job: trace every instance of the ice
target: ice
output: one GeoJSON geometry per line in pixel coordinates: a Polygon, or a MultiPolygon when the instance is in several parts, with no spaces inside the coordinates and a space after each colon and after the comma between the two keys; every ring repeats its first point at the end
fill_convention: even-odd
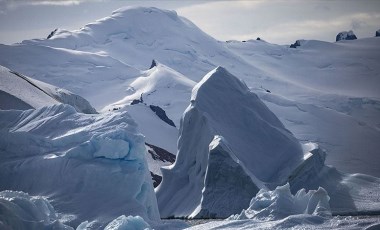
{"type": "Polygon", "coordinates": [[[101,226],[121,215],[140,215],[147,223],[159,221],[159,214],[151,178],[146,160],[145,138],[138,132],[136,124],[126,111],[100,114],[87,114],[77,113],[74,108],[68,105],[59,104],[34,110],[21,111],[17,110],[0,111],[0,131],[1,135],[0,144],[1,148],[0,161],[0,190],[18,190],[26,192],[32,195],[42,195],[52,200],[54,206],[57,211],[74,217],[65,222],[69,225],[75,227],[84,221],[97,222],[97,226],[101,226]]]}
{"type": "MultiPolygon", "coordinates": [[[[231,152],[236,156],[236,162],[243,163],[248,175],[255,180],[254,183],[260,188],[266,184],[284,183],[291,172],[302,161],[303,157],[301,146],[291,133],[287,130],[277,118],[260,100],[254,93],[250,92],[246,85],[223,68],[218,67],[205,76],[194,88],[189,106],[186,110],[181,121],[177,158],[175,164],[167,169],[163,169],[163,181],[156,191],[161,217],[178,216],[188,216],[196,210],[201,202],[206,171],[209,163],[209,145],[215,135],[221,135],[227,142],[231,152]],[[194,194],[189,196],[186,194],[194,194]]],[[[222,216],[227,215],[230,210],[224,210],[222,216]]],[[[233,199],[232,195],[228,198],[233,199]]]]}
{"type": "Polygon", "coordinates": [[[190,216],[190,218],[197,218],[198,216],[202,218],[227,218],[231,213],[235,213],[247,207],[250,200],[259,190],[246,171],[243,167],[241,162],[234,156],[224,138],[220,136],[215,136],[213,140],[210,144],[210,149],[204,185],[201,202],[199,206],[190,216]]]}
{"type": "Polygon", "coordinates": [[[43,229],[58,229],[67,230],[74,229],[60,222],[58,216],[53,207],[46,198],[39,196],[30,196],[29,194],[19,191],[15,191],[8,190],[0,192],[0,229],[37,229],[35,230],[43,229]]]}
{"type": "Polygon", "coordinates": [[[291,215],[304,214],[317,215],[326,217],[327,216],[331,216],[331,212],[329,204],[330,197],[328,195],[325,189],[319,187],[318,190],[311,190],[307,192],[303,189],[299,190],[295,195],[291,195],[290,186],[288,183],[283,186],[278,187],[272,191],[265,189],[261,189],[251,201],[248,209],[243,211],[238,215],[232,216],[227,219],[232,220],[255,219],[269,221],[283,219],[291,215]]]}
{"type": "Polygon", "coordinates": [[[150,225],[144,221],[144,219],[139,216],[130,216],[126,217],[125,215],[122,215],[109,223],[105,228],[104,230],[140,230],[151,229],[150,225]]]}
{"type": "MultiPolygon", "coordinates": [[[[148,85],[136,84],[137,88],[132,88],[130,84],[147,75],[145,71],[154,59],[191,81],[198,82],[204,75],[217,66],[223,66],[234,75],[243,79],[251,90],[253,90],[299,140],[316,142],[329,152],[326,162],[345,172],[369,174],[380,177],[378,162],[374,160],[380,147],[379,141],[379,83],[379,39],[375,37],[333,43],[306,39],[298,49],[291,49],[286,46],[261,41],[249,40],[245,42],[229,42],[219,41],[209,36],[188,20],[171,11],[148,7],[128,7],[119,10],[110,16],[84,26],[81,30],[71,31],[60,29],[50,39],[28,40],[12,45],[0,45],[0,64],[8,68],[36,79],[68,90],[87,99],[99,111],[122,100],[148,85]],[[285,99],[290,103],[279,103],[285,99]]],[[[182,95],[191,95],[191,87],[182,91],[161,90],[157,95],[153,93],[149,100],[155,101],[167,114],[177,127],[186,103],[169,103],[174,97],[165,97],[171,93],[177,93],[174,100],[183,99],[182,95]]],[[[169,133],[166,139],[173,143],[177,142],[177,136],[169,133]]],[[[151,93],[157,88],[164,89],[149,83],[151,93]]],[[[145,136],[154,135],[148,131],[145,136]]],[[[144,122],[138,122],[139,126],[143,126],[144,122]]],[[[140,83],[148,83],[148,79],[140,83]]]]}

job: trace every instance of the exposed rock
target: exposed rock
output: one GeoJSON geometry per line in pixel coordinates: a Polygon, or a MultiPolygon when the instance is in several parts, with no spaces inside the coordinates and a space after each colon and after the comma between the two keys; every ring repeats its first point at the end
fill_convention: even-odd
{"type": "Polygon", "coordinates": [[[299,46],[301,46],[301,44],[302,44],[304,40],[296,40],[296,42],[290,45],[290,48],[295,48],[299,46]]]}
{"type": "Polygon", "coordinates": [[[155,112],[156,115],[162,120],[166,123],[174,127],[176,127],[173,121],[167,117],[166,113],[163,109],[158,106],[152,105],[149,106],[152,111],[155,112]]]}
{"type": "Polygon", "coordinates": [[[153,59],[151,65],[149,69],[151,69],[157,66],[158,65],[156,61],[156,60],[153,59]]]}
{"type": "Polygon", "coordinates": [[[152,179],[154,188],[155,188],[161,183],[162,179],[162,177],[158,175],[153,173],[154,172],[150,172],[152,179]]]}
{"type": "Polygon", "coordinates": [[[51,32],[47,37],[47,39],[50,39],[53,35],[54,37],[55,33],[59,30],[57,28],[51,32]]]}
{"type": "Polygon", "coordinates": [[[350,31],[346,32],[348,31],[343,31],[339,33],[338,34],[336,37],[336,41],[345,40],[356,40],[357,38],[353,31],[351,29],[350,31]]]}
{"type": "Polygon", "coordinates": [[[139,99],[134,99],[131,103],[131,105],[139,104],[140,103],[144,103],[142,95],[144,94],[141,94],[139,99]]]}
{"type": "Polygon", "coordinates": [[[175,155],[171,153],[166,150],[151,144],[147,143],[144,143],[148,146],[153,150],[148,149],[148,151],[151,155],[154,160],[159,160],[163,162],[167,162],[174,163],[176,158],[176,156],[175,155]]]}
{"type": "Polygon", "coordinates": [[[376,37],[380,37],[380,29],[376,31],[375,36],[376,37]]]}

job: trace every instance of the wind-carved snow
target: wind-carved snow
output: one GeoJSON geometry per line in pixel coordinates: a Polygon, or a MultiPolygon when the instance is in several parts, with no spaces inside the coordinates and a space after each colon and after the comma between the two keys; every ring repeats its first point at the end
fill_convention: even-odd
{"type": "Polygon", "coordinates": [[[72,105],[78,112],[89,113],[96,113],[96,110],[90,105],[88,101],[78,95],[76,95],[71,92],[37,80],[31,78],[10,70],[0,65],[0,92],[2,96],[0,98],[0,109],[26,109],[37,108],[50,105],[62,103],[72,105]]]}
{"type": "MultiPolygon", "coordinates": [[[[301,146],[291,133],[287,130],[277,118],[260,100],[256,95],[249,90],[245,84],[221,67],[218,67],[208,74],[194,87],[191,98],[191,103],[185,112],[181,121],[180,134],[178,142],[178,152],[175,164],[167,169],[163,168],[163,181],[156,190],[159,208],[162,217],[177,216],[188,216],[194,212],[201,202],[206,170],[209,164],[209,145],[215,135],[222,135],[229,144],[231,150],[239,162],[243,162],[245,168],[249,170],[248,174],[260,189],[267,184],[283,183],[292,170],[302,161],[303,155],[301,146]]],[[[216,218],[220,216],[219,212],[215,214],[216,218]]],[[[222,215],[227,215],[228,211],[222,215]]],[[[227,182],[226,187],[230,186],[227,182]]]]}
{"type": "Polygon", "coordinates": [[[136,124],[126,112],[118,112],[90,115],[77,113],[72,106],[60,104],[33,110],[20,111],[16,110],[0,111],[0,146],[2,146],[0,157],[0,190],[21,190],[33,194],[43,195],[52,200],[53,205],[57,211],[69,216],[65,221],[73,227],[86,220],[95,221],[100,226],[123,214],[128,215],[138,215],[151,223],[159,220],[159,214],[146,159],[145,137],[138,133],[136,124]]]}

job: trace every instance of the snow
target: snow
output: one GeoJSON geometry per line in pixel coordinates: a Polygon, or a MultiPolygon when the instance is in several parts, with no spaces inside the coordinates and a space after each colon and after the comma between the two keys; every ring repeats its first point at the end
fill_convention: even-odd
{"type": "Polygon", "coordinates": [[[161,217],[178,216],[188,216],[196,210],[201,201],[205,175],[209,160],[209,145],[215,135],[221,135],[228,143],[231,150],[239,161],[240,165],[249,170],[249,176],[255,179],[256,184],[260,189],[263,184],[275,184],[285,182],[289,174],[303,160],[303,154],[301,146],[291,133],[287,130],[277,118],[260,100],[256,95],[249,90],[245,84],[221,67],[218,67],[205,76],[193,89],[190,105],[186,110],[181,121],[177,158],[175,164],[163,171],[163,181],[156,191],[161,217]],[[194,194],[189,196],[186,194],[194,194]]]}
{"type": "Polygon", "coordinates": [[[47,197],[52,203],[57,211],[65,214],[64,223],[74,227],[85,220],[94,221],[98,227],[121,215],[138,215],[148,222],[158,222],[159,214],[145,155],[146,151],[144,138],[137,130],[137,126],[127,112],[119,112],[99,114],[85,114],[77,113],[74,108],[68,105],[59,104],[32,110],[21,111],[17,110],[0,111],[1,152],[0,169],[0,190],[20,190],[33,195],[41,195],[47,197]]]}
{"type": "MultiPolygon", "coordinates": [[[[332,43],[313,40],[303,40],[297,49],[256,40],[226,42],[218,41],[206,34],[191,22],[172,11],[146,7],[128,7],[116,11],[110,16],[89,24],[76,31],[57,30],[49,40],[28,40],[12,45],[0,45],[0,69],[0,105],[2,109],[21,109],[26,111],[0,111],[0,158],[0,189],[24,190],[30,194],[47,196],[58,212],[66,213],[60,220],[74,226],[85,220],[94,228],[104,227],[110,221],[121,215],[140,215],[150,226],[158,216],[150,185],[142,190],[139,201],[126,199],[150,180],[145,160],[138,156],[145,155],[144,141],[176,154],[179,134],[178,150],[179,160],[163,172],[165,184],[175,183],[170,193],[165,195],[158,189],[160,206],[165,205],[163,216],[175,215],[186,216],[200,210],[207,168],[216,161],[209,161],[210,143],[216,135],[222,135],[225,141],[213,142],[211,150],[222,149],[228,153],[224,159],[231,164],[239,162],[240,175],[248,175],[259,189],[272,189],[288,180],[293,194],[302,188],[316,190],[322,186],[330,197],[330,207],[333,214],[355,215],[377,214],[379,209],[379,179],[371,176],[380,177],[378,150],[380,146],[380,80],[379,76],[380,42],[379,38],[368,38],[332,43]],[[243,79],[248,88],[236,81],[225,81],[243,92],[243,96],[256,94],[255,105],[247,104],[244,99],[226,97],[236,94],[221,87],[223,94],[213,97],[214,89],[198,87],[191,105],[187,108],[192,89],[204,75],[217,66],[224,66],[231,74],[243,79]],[[320,145],[306,144],[307,148],[288,158],[294,165],[286,166],[287,157],[276,157],[287,148],[281,147],[286,141],[272,141],[280,136],[301,150],[300,142],[314,142],[320,145]],[[102,115],[80,115],[71,106],[57,105],[56,100],[73,105],[77,111],[87,112],[84,108],[91,108],[81,97],[86,98],[102,115]],[[150,105],[159,106],[177,127],[169,126],[150,109],[150,105]],[[43,90],[33,88],[6,68],[17,71],[43,90]],[[136,121],[138,128],[145,137],[131,138],[137,131],[132,119],[136,121]],[[260,108],[267,106],[272,112],[250,111],[259,104],[260,108]],[[273,155],[280,161],[272,162],[265,158],[265,154],[273,155]],[[254,160],[249,153],[266,152],[254,160]],[[154,67],[146,71],[153,59],[160,62],[154,67]],[[131,101],[142,97],[144,102],[131,105],[131,101]],[[153,207],[150,216],[146,210],[147,206],[153,207]],[[264,143],[265,148],[258,147],[257,142],[264,143]],[[258,117],[259,123],[248,121],[258,117]],[[181,116],[186,109],[180,130],[181,116]],[[280,135],[272,138],[273,130],[280,135]],[[27,175],[31,178],[28,182],[23,175],[27,175]],[[137,167],[136,161],[141,163],[142,168],[137,167]],[[246,105],[238,110],[238,104],[246,105]],[[60,178],[57,183],[51,178],[60,178]],[[26,109],[37,108],[34,112],[26,109]]],[[[229,228],[291,228],[300,225],[309,228],[333,228],[379,227],[378,219],[329,218],[307,214],[296,214],[283,219],[261,222],[246,220],[208,224],[205,229],[221,226],[229,228]]],[[[159,166],[169,164],[156,161],[149,155],[149,169],[159,175],[159,166]]]]}
{"type": "Polygon", "coordinates": [[[12,71],[0,65],[0,85],[1,99],[0,103],[1,109],[24,109],[39,108],[45,106],[62,103],[73,105],[78,112],[89,113],[96,113],[96,109],[92,108],[88,101],[83,98],[68,91],[48,84],[22,75],[12,71]]]}
{"type": "MultiPolygon", "coordinates": [[[[87,99],[99,111],[133,94],[131,84],[141,76],[145,76],[145,71],[150,65],[153,58],[197,83],[204,75],[217,66],[223,66],[236,76],[243,79],[252,91],[260,97],[299,140],[316,142],[329,152],[326,162],[343,171],[353,173],[358,172],[380,177],[380,170],[375,161],[379,147],[378,137],[379,133],[379,71],[379,38],[367,38],[333,43],[311,40],[304,40],[302,45],[296,49],[261,41],[251,40],[244,42],[219,42],[203,32],[195,25],[171,11],[147,7],[128,7],[116,11],[113,15],[89,24],[78,31],[58,30],[54,36],[47,40],[29,40],[13,45],[0,45],[0,64],[28,76],[66,89],[87,99]],[[292,102],[292,106],[275,103],[284,99],[292,102]],[[264,100],[268,98],[266,90],[271,92],[270,101],[264,100]]],[[[185,105],[173,103],[169,106],[157,105],[165,110],[171,120],[178,126],[185,105]]],[[[172,142],[176,142],[178,136],[167,136],[172,142]]],[[[179,98],[182,102],[181,92],[170,98],[179,98]]],[[[160,101],[161,94],[153,97],[155,101],[160,101]]],[[[191,94],[191,86],[186,94],[191,94]]]]}
{"type": "Polygon", "coordinates": [[[303,189],[299,190],[295,195],[291,195],[290,186],[288,183],[278,187],[273,191],[269,191],[265,189],[261,189],[251,201],[248,209],[242,211],[239,215],[235,215],[228,218],[230,220],[256,219],[261,220],[267,220],[267,221],[283,219],[291,215],[304,214],[327,216],[331,216],[331,212],[329,204],[330,198],[327,193],[323,188],[319,187],[318,190],[311,190],[307,192],[303,189]]]}
{"type": "Polygon", "coordinates": [[[110,222],[105,228],[105,230],[140,230],[151,229],[149,225],[144,220],[144,219],[139,216],[131,216],[125,217],[127,216],[123,215],[110,222]]]}
{"type": "Polygon", "coordinates": [[[131,104],[133,100],[142,98],[144,104],[159,106],[164,109],[170,119],[174,120],[175,125],[179,128],[179,121],[181,116],[187,105],[191,95],[191,90],[196,83],[183,75],[168,67],[156,61],[157,62],[156,66],[146,71],[143,75],[139,77],[130,84],[129,87],[131,94],[119,101],[111,104],[110,106],[104,108],[103,110],[126,106],[131,104]]]}
{"type": "Polygon", "coordinates": [[[15,191],[8,190],[0,192],[0,228],[3,229],[50,229],[58,229],[67,230],[74,229],[60,222],[58,216],[53,207],[46,198],[39,196],[31,196],[26,193],[19,191],[15,191]]]}

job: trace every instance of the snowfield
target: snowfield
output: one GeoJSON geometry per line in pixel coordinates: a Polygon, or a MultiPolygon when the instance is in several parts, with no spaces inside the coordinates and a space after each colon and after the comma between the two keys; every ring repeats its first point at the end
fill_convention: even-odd
{"type": "Polygon", "coordinates": [[[380,156],[380,37],[328,42],[298,39],[296,47],[272,44],[263,40],[233,41],[218,41],[175,12],[151,7],[126,7],[115,11],[109,16],[88,24],[76,31],[58,29],[47,39],[33,39],[10,45],[0,45],[0,228],[29,229],[185,229],[352,229],[380,229],[380,156]],[[227,219],[190,227],[180,220],[160,220],[161,217],[220,218],[227,219]]]}

